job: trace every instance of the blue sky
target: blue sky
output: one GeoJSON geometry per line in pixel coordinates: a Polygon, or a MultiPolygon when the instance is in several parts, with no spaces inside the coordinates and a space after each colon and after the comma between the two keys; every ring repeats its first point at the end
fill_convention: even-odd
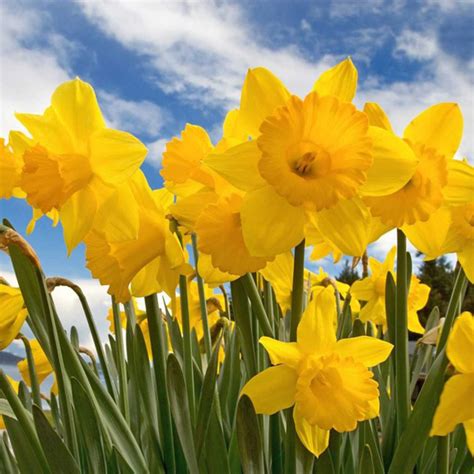
{"type": "MultiPolygon", "coordinates": [[[[473,28],[474,4],[472,0],[368,0],[318,1],[248,0],[236,2],[83,1],[1,0],[0,5],[0,78],[1,85],[0,132],[4,137],[10,129],[22,129],[13,117],[14,111],[40,113],[48,104],[51,93],[59,83],[77,75],[91,83],[97,92],[101,106],[111,126],[129,131],[149,146],[149,155],[143,167],[151,185],[158,188],[161,184],[159,170],[162,151],[167,140],[179,133],[187,121],[204,126],[216,141],[219,137],[221,123],[226,111],[238,104],[240,87],[248,67],[266,66],[278,75],[294,93],[305,95],[320,72],[349,54],[359,69],[359,89],[356,103],[361,106],[367,100],[379,102],[388,113],[398,131],[425,107],[440,101],[460,102],[465,118],[465,137],[458,155],[473,158],[473,117],[474,37],[473,28]]],[[[54,230],[47,219],[42,219],[29,239],[38,252],[47,275],[59,274],[77,279],[96,288],[84,266],[83,248],[77,248],[67,260],[60,226],[54,230]]],[[[0,216],[7,217],[20,232],[24,232],[31,212],[22,200],[0,201],[0,216]]],[[[394,242],[388,235],[372,249],[375,255],[382,255],[394,242]]],[[[3,254],[0,258],[0,273],[9,274],[8,259],[3,254]]]]}

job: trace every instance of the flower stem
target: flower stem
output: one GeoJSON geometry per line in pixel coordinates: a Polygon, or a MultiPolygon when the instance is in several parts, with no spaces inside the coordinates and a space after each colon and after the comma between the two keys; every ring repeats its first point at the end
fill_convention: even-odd
{"type": "Polygon", "coordinates": [[[304,281],[304,260],[305,240],[304,240],[295,247],[293,278],[291,301],[291,313],[290,336],[290,341],[296,341],[297,328],[303,311],[304,281]]]}
{"type": "Polygon", "coordinates": [[[449,434],[442,437],[438,437],[437,442],[437,453],[436,474],[448,474],[449,472],[450,463],[449,450],[450,452],[449,434]]]}
{"type": "Polygon", "coordinates": [[[120,317],[119,306],[116,302],[114,297],[112,297],[112,306],[116,340],[116,359],[117,359],[120,393],[119,399],[122,412],[128,423],[130,418],[128,390],[128,384],[125,360],[123,335],[120,317]]]}
{"type": "Polygon", "coordinates": [[[157,405],[162,437],[164,462],[166,468],[166,472],[175,473],[176,469],[172,421],[166,382],[167,382],[164,344],[165,338],[161,316],[161,312],[159,308],[156,294],[145,297],[146,311],[149,329],[153,361],[153,369],[155,378],[157,393],[157,405]]]}
{"type": "Polygon", "coordinates": [[[396,378],[395,391],[396,389],[395,397],[397,409],[397,422],[398,436],[400,436],[404,430],[410,413],[409,386],[409,368],[408,345],[407,312],[407,294],[408,290],[407,273],[407,263],[406,238],[403,232],[397,228],[397,249],[396,312],[395,337],[395,370],[396,378]]]}
{"type": "Polygon", "coordinates": [[[198,269],[198,260],[199,258],[197,246],[196,234],[192,233],[192,245],[194,257],[199,297],[201,317],[202,321],[204,338],[204,344],[208,361],[210,360],[212,352],[212,345],[209,327],[207,310],[205,293],[203,280],[200,275],[198,269]]]}
{"type": "Polygon", "coordinates": [[[30,377],[32,394],[33,400],[36,405],[41,408],[41,394],[40,390],[33,356],[30,343],[28,339],[22,335],[20,337],[23,343],[24,343],[29,373],[30,377]]]}

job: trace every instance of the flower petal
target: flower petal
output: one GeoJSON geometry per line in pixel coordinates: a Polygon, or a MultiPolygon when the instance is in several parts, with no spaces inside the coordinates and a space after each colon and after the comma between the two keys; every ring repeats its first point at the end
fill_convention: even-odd
{"type": "Polygon", "coordinates": [[[471,355],[474,347],[474,319],[471,313],[465,311],[456,320],[448,339],[447,348],[447,355],[451,363],[453,364],[457,371],[464,373],[474,373],[474,357],[471,355]]]}
{"type": "Polygon", "coordinates": [[[297,329],[297,341],[302,351],[308,354],[319,353],[323,353],[331,349],[334,345],[336,341],[336,337],[334,327],[334,322],[336,315],[336,307],[334,289],[329,286],[321,291],[315,292],[312,299],[309,303],[303,314],[297,329]]]}
{"type": "Polygon", "coordinates": [[[205,159],[205,163],[234,186],[242,190],[247,191],[262,187],[266,184],[258,169],[258,163],[261,153],[257,146],[257,142],[252,140],[230,148],[222,153],[216,154],[211,154],[205,159]]]}
{"type": "Polygon", "coordinates": [[[466,420],[463,424],[465,431],[467,445],[470,452],[473,457],[474,455],[474,419],[466,420]]]}
{"type": "Polygon", "coordinates": [[[393,345],[387,342],[374,337],[364,336],[360,336],[346,339],[342,339],[337,342],[334,350],[343,357],[352,357],[363,364],[367,367],[372,367],[386,360],[390,354],[393,348],[393,345]]]}
{"type": "Polygon", "coordinates": [[[297,207],[291,206],[288,201],[275,192],[271,186],[266,186],[250,192],[245,195],[241,210],[242,228],[245,243],[251,255],[261,256],[277,255],[291,249],[302,241],[304,237],[304,209],[297,207]]]}
{"type": "Polygon", "coordinates": [[[459,107],[456,103],[441,103],[430,107],[424,111],[411,121],[404,131],[404,137],[413,143],[423,144],[427,147],[435,149],[439,153],[450,159],[458,149],[462,136],[463,128],[463,119],[461,111],[459,107]]]}
{"type": "Polygon", "coordinates": [[[474,283],[474,240],[472,239],[464,245],[466,246],[458,251],[457,255],[460,263],[468,279],[472,283],[474,283]]]}
{"type": "Polygon", "coordinates": [[[241,126],[247,131],[249,135],[255,138],[260,134],[259,129],[261,124],[265,118],[273,112],[275,108],[284,105],[290,96],[289,92],[280,80],[271,72],[264,68],[260,67],[253,69],[249,69],[242,88],[240,107],[240,114],[241,126]]]}
{"type": "Polygon", "coordinates": [[[271,367],[256,375],[248,381],[241,391],[241,395],[246,395],[252,400],[256,413],[270,415],[287,408],[291,407],[294,403],[294,399],[296,387],[297,375],[296,371],[284,365],[279,365],[271,367]]]}
{"type": "MultiPolygon", "coordinates": [[[[72,141],[74,149],[76,152],[86,155],[88,151],[88,144],[90,136],[101,129],[105,129],[106,125],[100,109],[97,100],[94,90],[91,85],[77,78],[62,84],[54,91],[51,100],[51,105],[58,118],[68,131],[72,141]]],[[[49,144],[44,144],[47,148],[49,144]]]]}
{"type": "Polygon", "coordinates": [[[283,364],[295,369],[298,365],[302,356],[297,343],[293,342],[285,342],[265,336],[259,339],[259,343],[263,345],[267,352],[273,365],[283,364]]]}
{"type": "Polygon", "coordinates": [[[474,405],[472,402],[472,395],[474,392],[474,374],[460,374],[452,377],[447,381],[441,394],[440,401],[435,413],[431,430],[430,436],[438,435],[443,436],[453,431],[456,425],[474,418],[474,405]]]}
{"type": "Polygon", "coordinates": [[[135,173],[143,162],[145,158],[147,151],[146,147],[136,138],[132,135],[126,132],[110,129],[102,129],[92,135],[90,141],[91,165],[93,172],[99,176],[104,182],[115,185],[120,184],[135,173]]]}
{"type": "Polygon", "coordinates": [[[368,115],[369,121],[369,125],[381,128],[388,131],[394,133],[390,122],[386,114],[379,104],[370,102],[369,102],[364,105],[363,111],[368,115]]]}
{"type": "Polygon", "coordinates": [[[349,57],[338,64],[322,73],[315,83],[312,90],[317,92],[319,96],[331,95],[336,96],[341,100],[347,102],[351,102],[355,95],[357,87],[358,73],[350,57],[349,57]]]}
{"type": "Polygon", "coordinates": [[[90,185],[75,193],[62,207],[60,211],[60,218],[63,228],[63,232],[68,254],[83,240],[92,227],[97,209],[97,198],[90,185]]]}
{"type": "Polygon", "coordinates": [[[474,188],[474,166],[472,166],[466,161],[452,160],[448,162],[448,183],[443,189],[443,194],[447,202],[451,205],[459,205],[464,204],[473,200],[474,188]]]}
{"type": "Polygon", "coordinates": [[[352,285],[350,291],[351,295],[359,300],[364,301],[368,301],[377,295],[374,284],[374,279],[367,277],[360,280],[355,281],[352,285]]]}
{"type": "Polygon", "coordinates": [[[382,196],[396,192],[404,186],[412,177],[415,171],[418,161],[413,151],[409,145],[395,135],[381,128],[370,126],[369,133],[373,141],[373,163],[367,173],[367,181],[361,186],[360,191],[362,195],[371,196],[382,196]]]}
{"type": "Polygon", "coordinates": [[[314,455],[318,457],[326,450],[329,444],[329,437],[330,431],[319,428],[317,425],[311,425],[301,414],[296,405],[293,411],[294,422],[296,431],[300,440],[305,447],[307,449],[314,455]]]}

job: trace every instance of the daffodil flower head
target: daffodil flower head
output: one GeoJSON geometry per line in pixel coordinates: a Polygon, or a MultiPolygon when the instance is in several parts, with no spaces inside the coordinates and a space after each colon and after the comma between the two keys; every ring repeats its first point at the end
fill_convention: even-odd
{"type": "Polygon", "coordinates": [[[471,400],[474,392],[474,357],[472,356],[474,348],[474,319],[472,314],[464,311],[456,320],[449,336],[446,349],[447,357],[456,370],[456,374],[447,381],[442,392],[439,403],[434,416],[430,436],[445,436],[452,432],[459,423],[463,424],[465,430],[468,448],[474,456],[474,405],[471,400]]]}
{"type": "Polygon", "coordinates": [[[0,138],[0,199],[8,199],[12,197],[24,197],[24,194],[19,187],[21,179],[21,174],[23,166],[23,162],[22,155],[13,146],[16,134],[17,136],[21,132],[10,132],[8,145],[3,138],[0,138]]]}
{"type": "Polygon", "coordinates": [[[366,172],[372,163],[372,141],[368,133],[368,120],[365,114],[357,110],[352,104],[344,102],[333,96],[320,97],[317,92],[311,92],[303,101],[294,95],[284,106],[279,108],[263,122],[260,128],[261,134],[257,141],[262,154],[259,164],[259,169],[263,178],[294,206],[307,205],[317,210],[331,207],[340,199],[350,198],[356,194],[358,188],[366,179],[366,172]]]}
{"type": "Polygon", "coordinates": [[[357,427],[357,422],[377,416],[379,411],[378,386],[369,368],[383,362],[390,355],[392,344],[372,337],[362,336],[337,341],[333,321],[336,310],[333,287],[329,287],[315,293],[304,313],[298,327],[296,342],[283,342],[267,337],[261,337],[260,342],[267,351],[274,366],[263,371],[248,381],[241,393],[247,395],[252,401],[257,413],[271,414],[294,405],[293,414],[296,430],[302,442],[317,457],[327,448],[329,439],[329,430],[334,429],[340,432],[351,431],[357,427]]]}
{"type": "Polygon", "coordinates": [[[55,209],[61,211],[61,219],[64,229],[66,242],[69,251],[79,243],[91,228],[95,214],[111,188],[117,187],[133,175],[145,158],[146,148],[139,140],[125,132],[107,128],[92,87],[88,84],[77,78],[60,85],[52,95],[51,104],[42,115],[24,114],[16,114],[17,119],[30,131],[32,144],[23,154],[24,165],[22,171],[21,184],[29,204],[45,213],[55,209]]]}
{"type": "MultiPolygon", "coordinates": [[[[378,216],[385,223],[394,227],[400,227],[426,221],[443,203],[443,188],[448,184],[448,165],[459,145],[462,136],[463,120],[458,104],[446,103],[441,103],[427,109],[416,117],[405,129],[403,137],[414,153],[418,161],[410,178],[403,187],[394,193],[390,193],[385,196],[370,196],[365,199],[374,216],[378,216]]],[[[367,111],[370,123],[376,126],[391,130],[391,126],[382,109],[376,104],[371,104],[367,111]]]]}

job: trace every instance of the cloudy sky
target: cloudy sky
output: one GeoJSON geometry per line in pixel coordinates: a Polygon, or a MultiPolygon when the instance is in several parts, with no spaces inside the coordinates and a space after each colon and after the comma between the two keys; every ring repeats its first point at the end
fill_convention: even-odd
{"type": "MultiPolygon", "coordinates": [[[[350,54],[359,70],[359,87],[356,102],[361,107],[366,100],[379,102],[388,113],[397,131],[401,132],[408,121],[429,105],[442,101],[458,101],[464,114],[465,132],[459,155],[473,158],[473,145],[474,0],[254,0],[236,2],[133,0],[118,1],[106,0],[71,1],[65,0],[0,0],[0,137],[21,127],[14,117],[14,112],[41,113],[48,104],[52,91],[63,81],[78,76],[92,84],[97,92],[100,104],[110,125],[133,133],[147,144],[149,151],[144,170],[153,188],[162,185],[159,173],[162,151],[167,140],[180,133],[186,122],[203,125],[217,141],[226,110],[237,105],[244,76],[248,67],[265,66],[278,75],[292,92],[301,95],[307,93],[320,72],[350,54]]],[[[78,247],[68,260],[60,227],[54,230],[45,218],[30,238],[48,275],[62,275],[78,281],[86,289],[99,322],[105,318],[108,300],[104,290],[93,280],[84,265],[84,251],[78,247]]],[[[20,232],[24,232],[31,212],[22,200],[0,201],[1,217],[7,217],[20,232]]],[[[64,289],[56,297],[65,321],[83,327],[75,304],[64,289]]],[[[390,234],[372,249],[379,256],[393,244],[390,234]]],[[[11,278],[11,270],[6,256],[0,255],[0,274],[11,278]]]]}

